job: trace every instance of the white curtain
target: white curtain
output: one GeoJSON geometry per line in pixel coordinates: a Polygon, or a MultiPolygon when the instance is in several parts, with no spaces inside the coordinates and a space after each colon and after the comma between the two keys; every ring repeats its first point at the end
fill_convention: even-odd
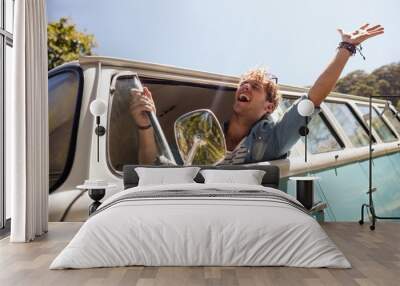
{"type": "Polygon", "coordinates": [[[6,99],[6,187],[11,189],[11,231],[10,242],[27,242],[47,232],[48,227],[48,108],[47,57],[47,25],[45,0],[16,0],[15,4],[14,33],[14,49],[13,93],[11,97],[6,99]]]}

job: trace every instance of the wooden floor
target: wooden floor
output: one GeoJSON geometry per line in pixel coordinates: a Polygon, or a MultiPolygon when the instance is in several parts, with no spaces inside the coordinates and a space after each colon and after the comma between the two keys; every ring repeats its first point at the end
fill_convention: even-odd
{"type": "Polygon", "coordinates": [[[379,222],[374,232],[369,230],[368,225],[360,226],[356,223],[326,223],[322,225],[329,235],[335,242],[352,264],[353,268],[348,270],[336,269],[311,269],[280,267],[132,267],[77,270],[48,270],[49,264],[68,242],[80,227],[82,223],[50,223],[49,233],[43,237],[31,243],[23,244],[9,243],[8,237],[0,241],[0,286],[35,285],[54,285],[58,286],[91,285],[165,285],[169,286],[190,285],[298,285],[400,285],[400,224],[392,222],[379,222]]]}

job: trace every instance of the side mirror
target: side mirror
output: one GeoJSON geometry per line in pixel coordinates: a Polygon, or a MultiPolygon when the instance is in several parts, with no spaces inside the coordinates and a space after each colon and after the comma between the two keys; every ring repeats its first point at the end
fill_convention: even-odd
{"type": "Polygon", "coordinates": [[[185,165],[215,165],[219,163],[224,159],[226,152],[226,144],[223,131],[214,113],[210,110],[204,109],[200,109],[185,114],[181,116],[175,121],[174,130],[176,143],[181,157],[185,165]]]}

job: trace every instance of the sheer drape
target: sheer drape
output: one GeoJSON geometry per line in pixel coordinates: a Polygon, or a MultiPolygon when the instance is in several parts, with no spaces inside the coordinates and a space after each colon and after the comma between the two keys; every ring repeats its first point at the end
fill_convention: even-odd
{"type": "Polygon", "coordinates": [[[11,233],[10,242],[24,242],[32,240],[47,231],[48,225],[48,95],[47,72],[47,25],[45,0],[16,0],[15,5],[14,61],[13,84],[13,93],[6,101],[6,187],[11,189],[11,233]]]}

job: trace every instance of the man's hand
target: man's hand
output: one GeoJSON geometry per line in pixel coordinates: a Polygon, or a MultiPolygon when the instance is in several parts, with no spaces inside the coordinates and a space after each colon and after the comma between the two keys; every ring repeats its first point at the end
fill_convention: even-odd
{"type": "MultiPolygon", "coordinates": [[[[339,49],[334,59],[322,73],[312,87],[309,92],[309,97],[312,102],[317,106],[324,100],[333,89],[341,73],[351,54],[345,49],[339,49]]],[[[339,29],[338,30],[342,37],[342,41],[350,43],[356,45],[358,45],[367,39],[384,33],[384,29],[381,25],[377,25],[369,28],[369,24],[365,24],[355,31],[351,33],[346,33],[339,29]]]]}
{"type": "MultiPolygon", "coordinates": [[[[156,112],[156,110],[152,96],[151,92],[148,88],[144,87],[143,93],[137,92],[131,92],[131,97],[129,109],[132,116],[137,126],[146,127],[151,123],[147,112],[156,112]]],[[[152,165],[157,157],[158,153],[158,150],[154,135],[153,129],[138,130],[143,131],[138,133],[138,146],[139,144],[138,152],[138,156],[139,164],[152,165]]]]}
{"type": "Polygon", "coordinates": [[[145,111],[152,112],[156,113],[156,110],[152,96],[152,95],[148,88],[144,87],[143,93],[132,92],[131,96],[130,107],[129,105],[130,112],[137,125],[142,127],[146,126],[150,124],[150,120],[148,115],[145,111]]]}
{"type": "Polygon", "coordinates": [[[368,23],[363,25],[358,29],[351,33],[344,32],[342,29],[338,29],[338,31],[342,37],[342,41],[357,45],[361,43],[367,39],[384,33],[384,27],[380,25],[376,25],[370,28],[368,23]]]}

